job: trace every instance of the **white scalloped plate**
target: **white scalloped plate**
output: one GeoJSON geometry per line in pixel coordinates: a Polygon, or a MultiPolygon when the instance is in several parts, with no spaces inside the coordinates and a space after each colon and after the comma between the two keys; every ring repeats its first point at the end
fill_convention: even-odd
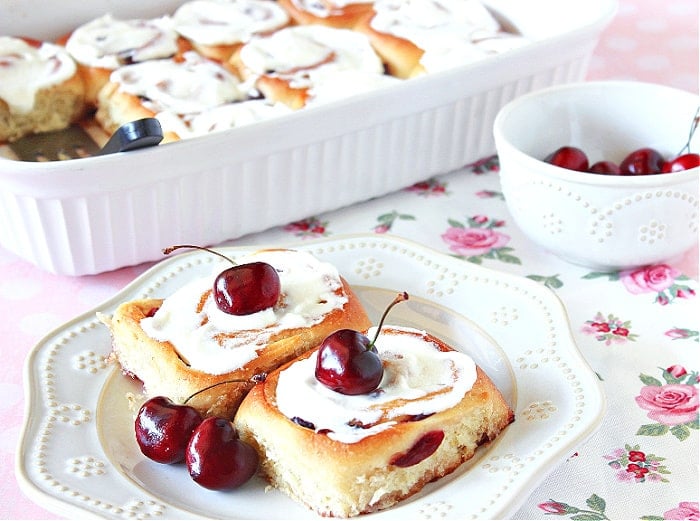
{"type": "MultiPolygon", "coordinates": [[[[515,421],[495,442],[480,449],[475,457],[452,475],[427,486],[422,492],[390,509],[368,516],[384,519],[452,519],[505,518],[514,512],[548,473],[596,430],[602,419],[606,405],[598,379],[581,356],[573,340],[565,310],[556,296],[548,289],[528,279],[491,270],[434,251],[408,241],[387,236],[345,236],[294,245],[334,264],[355,288],[374,321],[397,291],[408,291],[412,299],[393,309],[390,322],[421,327],[471,354],[497,384],[515,411],[515,421]]],[[[145,518],[309,519],[310,512],[256,478],[234,492],[211,492],[193,483],[182,465],[163,466],[143,458],[133,438],[133,412],[124,394],[139,392],[139,387],[104,359],[111,352],[108,330],[95,318],[95,311],[110,314],[119,303],[136,298],[163,297],[194,276],[211,272],[220,258],[198,251],[173,257],[157,264],[100,307],[71,321],[44,338],[29,355],[26,364],[27,399],[25,423],[18,450],[16,476],[25,493],[42,506],[66,517],[145,518]]],[[[257,248],[220,248],[232,257],[257,248]]]]}

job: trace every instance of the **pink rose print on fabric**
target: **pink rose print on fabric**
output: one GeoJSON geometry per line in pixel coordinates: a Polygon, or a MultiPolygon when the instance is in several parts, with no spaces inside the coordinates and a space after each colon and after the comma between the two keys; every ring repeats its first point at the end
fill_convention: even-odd
{"type": "Polygon", "coordinates": [[[406,191],[415,193],[425,197],[449,195],[446,182],[431,178],[431,179],[417,183],[405,189],[406,191]]]}
{"type": "Polygon", "coordinates": [[[694,297],[696,293],[695,290],[686,285],[680,284],[679,281],[690,280],[687,276],[682,275],[681,272],[674,268],[665,264],[659,264],[631,270],[626,270],[619,272],[619,277],[626,289],[633,294],[656,293],[655,302],[661,305],[666,305],[678,298],[685,299],[694,297]]]}
{"type": "Polygon", "coordinates": [[[687,520],[696,521],[700,519],[699,502],[680,502],[678,506],[665,512],[664,513],[663,519],[670,520],[687,520]]]}
{"type": "Polygon", "coordinates": [[[404,214],[397,212],[395,209],[394,211],[383,214],[377,217],[378,224],[374,227],[373,231],[379,234],[386,233],[390,231],[397,220],[415,220],[415,216],[408,214],[404,214]]]}
{"type": "Polygon", "coordinates": [[[481,190],[475,193],[476,196],[482,199],[490,199],[494,198],[496,199],[505,200],[503,193],[499,191],[487,190],[481,190]]]}
{"type": "Polygon", "coordinates": [[[684,340],[689,339],[699,343],[700,337],[699,331],[687,328],[674,327],[674,328],[667,330],[664,334],[668,337],[674,340],[684,340]]]}
{"type": "Polygon", "coordinates": [[[506,246],[510,240],[509,236],[496,230],[505,225],[505,221],[493,219],[483,215],[477,215],[467,219],[466,224],[451,219],[447,222],[451,225],[440,237],[449,245],[450,250],[457,256],[463,259],[480,265],[484,259],[494,259],[513,264],[521,264],[520,259],[510,253],[514,249],[506,246]]]}
{"type": "Polygon", "coordinates": [[[670,481],[663,476],[671,473],[662,463],[665,458],[641,451],[639,445],[630,445],[626,444],[624,448],[620,448],[616,449],[610,454],[602,456],[608,461],[608,465],[616,471],[616,477],[619,481],[631,483],[660,482],[666,483],[670,481]]]}
{"type": "Polygon", "coordinates": [[[498,157],[495,155],[486,157],[464,166],[468,169],[473,173],[476,174],[482,174],[491,172],[495,172],[499,171],[500,167],[498,157]]]}
{"type": "Polygon", "coordinates": [[[599,342],[603,342],[607,345],[616,344],[622,344],[631,341],[636,341],[637,335],[630,331],[631,325],[631,321],[623,321],[611,314],[605,316],[599,311],[592,320],[587,320],[582,328],[582,332],[594,336],[599,342]]]}
{"type": "Polygon", "coordinates": [[[290,223],[284,226],[284,230],[293,234],[298,237],[307,238],[315,238],[329,235],[329,232],[327,231],[328,221],[322,221],[316,217],[313,217],[290,223]]]}
{"type": "Polygon", "coordinates": [[[591,521],[598,520],[606,520],[609,518],[605,515],[606,505],[605,500],[596,494],[592,494],[586,501],[587,508],[581,508],[559,501],[551,500],[538,504],[538,508],[550,515],[567,516],[572,515],[571,519],[583,519],[591,521]]]}
{"type": "Polygon", "coordinates": [[[698,430],[699,426],[698,418],[699,402],[697,385],[699,381],[698,371],[688,371],[685,367],[678,365],[673,365],[662,371],[662,380],[646,374],[640,375],[640,379],[644,385],[635,399],[636,403],[642,410],[647,411],[647,417],[657,423],[642,425],[637,432],[638,435],[660,436],[670,433],[682,442],[691,436],[691,430],[698,430]]]}

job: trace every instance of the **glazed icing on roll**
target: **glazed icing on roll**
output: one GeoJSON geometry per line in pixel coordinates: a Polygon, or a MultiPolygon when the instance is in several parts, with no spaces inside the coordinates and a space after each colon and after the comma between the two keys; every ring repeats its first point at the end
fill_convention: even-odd
{"type": "Polygon", "coordinates": [[[48,43],[39,43],[33,45],[23,39],[6,36],[0,36],[0,97],[9,107],[11,112],[19,114],[29,113],[34,107],[36,93],[41,89],[61,84],[76,74],[76,64],[67,52],[59,46],[48,43]]]}
{"type": "Polygon", "coordinates": [[[344,99],[354,95],[375,90],[384,87],[397,84],[403,80],[384,74],[370,73],[363,71],[348,70],[346,71],[340,71],[332,75],[328,75],[321,78],[309,89],[309,98],[306,105],[311,106],[332,102],[340,99],[344,99]]]}
{"type": "Polygon", "coordinates": [[[164,130],[175,132],[181,139],[206,135],[211,133],[235,128],[270,119],[291,113],[292,109],[281,103],[271,103],[266,100],[256,99],[221,105],[197,114],[180,116],[169,112],[158,113],[158,118],[164,130]]]}
{"type": "Polygon", "coordinates": [[[113,71],[109,80],[118,84],[121,91],[145,98],[143,104],[156,113],[168,111],[177,114],[189,114],[201,112],[210,108],[241,99],[245,96],[238,79],[219,65],[192,52],[188,52],[183,55],[183,61],[169,60],[156,60],[125,66],[113,71]]]}
{"type": "MultiPolygon", "coordinates": [[[[456,405],[472,387],[476,379],[476,365],[468,355],[455,351],[441,351],[419,330],[390,326],[391,332],[385,333],[384,327],[375,344],[380,355],[385,364],[383,380],[377,390],[367,395],[345,395],[331,390],[316,380],[314,373],[316,361],[316,353],[305,359],[294,363],[280,373],[276,391],[277,406],[281,413],[291,419],[296,418],[312,425],[316,432],[327,432],[328,438],[345,443],[353,443],[382,431],[406,417],[420,417],[448,409],[456,405]]],[[[375,329],[371,328],[366,335],[373,339],[375,329]]]]}
{"type": "Polygon", "coordinates": [[[313,79],[328,73],[344,70],[362,70],[379,74],[383,73],[383,65],[364,35],[349,30],[310,25],[289,27],[278,31],[267,37],[254,39],[241,49],[241,60],[253,75],[271,74],[291,78],[293,86],[305,86],[313,83],[313,79]]]}
{"type": "Polygon", "coordinates": [[[349,298],[341,291],[342,283],[338,271],[333,265],[319,260],[306,252],[283,250],[267,250],[236,259],[238,264],[257,261],[268,262],[278,271],[281,284],[282,304],[253,314],[240,316],[226,314],[218,309],[212,294],[213,279],[222,269],[220,265],[212,276],[196,279],[166,298],[154,316],[141,319],[141,326],[148,336],[159,341],[169,341],[191,368],[215,375],[227,373],[239,368],[257,356],[256,349],[262,349],[274,334],[285,330],[310,327],[322,321],[327,314],[336,309],[341,309],[349,298]]]}
{"type": "Polygon", "coordinates": [[[292,0],[292,4],[299,10],[306,11],[318,17],[328,17],[342,12],[345,7],[356,4],[371,4],[375,0],[292,0]]]}
{"type": "Polygon", "coordinates": [[[204,45],[234,44],[247,41],[255,34],[269,32],[285,25],[289,22],[289,16],[277,3],[271,0],[194,0],[182,5],[174,14],[175,29],[182,35],[191,40],[204,45]]]}
{"type": "Polygon", "coordinates": [[[527,41],[519,36],[504,32],[499,23],[479,0],[377,0],[374,5],[376,13],[371,22],[371,27],[376,31],[390,34],[410,41],[425,52],[420,61],[427,72],[432,72],[479,60],[490,54],[507,50],[523,45],[527,41]]]}
{"type": "Polygon", "coordinates": [[[168,58],[176,54],[178,49],[177,40],[177,33],[173,30],[171,20],[167,17],[149,20],[143,19],[120,20],[114,18],[110,13],[81,26],[74,31],[66,42],[66,49],[78,62],[87,66],[113,70],[122,65],[155,59],[168,58]]]}

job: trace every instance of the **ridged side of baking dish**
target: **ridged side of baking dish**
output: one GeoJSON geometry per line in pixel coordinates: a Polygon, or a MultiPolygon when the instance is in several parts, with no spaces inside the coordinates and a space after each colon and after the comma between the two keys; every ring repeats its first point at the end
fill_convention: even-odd
{"type": "Polygon", "coordinates": [[[408,81],[399,85],[245,127],[141,151],[46,164],[0,160],[0,245],[47,271],[69,275],[92,274],[162,258],[161,248],[178,243],[213,244],[383,195],[440,173],[449,172],[495,152],[491,126],[500,107],[517,96],[546,86],[583,79],[599,36],[617,7],[612,0],[600,0],[587,4],[588,19],[568,20],[569,30],[483,62],[408,81]]]}

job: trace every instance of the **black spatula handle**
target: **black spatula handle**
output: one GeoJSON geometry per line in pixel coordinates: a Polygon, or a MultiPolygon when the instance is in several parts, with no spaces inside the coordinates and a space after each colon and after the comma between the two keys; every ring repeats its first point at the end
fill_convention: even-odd
{"type": "Polygon", "coordinates": [[[127,123],[118,128],[101,150],[100,155],[103,155],[118,152],[123,152],[157,145],[162,141],[163,137],[162,129],[159,121],[154,118],[145,118],[127,123]]]}

